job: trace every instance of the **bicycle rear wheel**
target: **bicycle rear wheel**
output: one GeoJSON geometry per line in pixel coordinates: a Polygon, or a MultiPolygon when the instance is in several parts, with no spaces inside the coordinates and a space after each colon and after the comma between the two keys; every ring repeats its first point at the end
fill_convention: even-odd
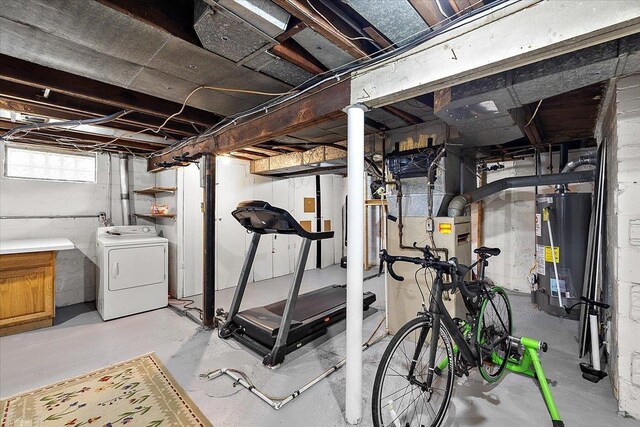
{"type": "Polygon", "coordinates": [[[442,326],[439,331],[434,360],[430,361],[431,336],[432,336],[431,320],[425,316],[412,320],[403,326],[390,342],[383,355],[375,377],[372,404],[373,423],[375,427],[439,427],[445,416],[451,397],[454,378],[454,360],[450,337],[442,326]],[[427,385],[427,376],[430,368],[436,368],[430,388],[427,385]],[[413,374],[410,374],[412,363],[415,359],[413,374]],[[422,338],[423,344],[419,348],[418,344],[422,338]]]}
{"type": "Polygon", "coordinates": [[[510,343],[508,338],[512,333],[512,316],[510,303],[504,289],[494,286],[482,300],[477,322],[476,333],[476,343],[479,360],[478,368],[483,378],[490,383],[498,381],[504,372],[510,352],[510,343]]]}

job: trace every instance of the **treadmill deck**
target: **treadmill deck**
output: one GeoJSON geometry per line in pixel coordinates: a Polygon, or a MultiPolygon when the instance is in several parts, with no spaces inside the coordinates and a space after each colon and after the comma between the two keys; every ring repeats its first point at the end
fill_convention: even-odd
{"type": "MultiPolygon", "coordinates": [[[[346,287],[342,285],[333,285],[300,295],[297,299],[292,318],[287,344],[290,345],[301,340],[308,334],[315,333],[344,318],[346,314],[346,287]]],[[[233,321],[242,328],[242,333],[263,345],[269,347],[273,346],[277,337],[283,312],[286,304],[286,299],[265,306],[248,309],[238,313],[234,316],[233,321]]],[[[374,293],[366,292],[363,296],[363,307],[365,311],[377,299],[374,293]]]]}

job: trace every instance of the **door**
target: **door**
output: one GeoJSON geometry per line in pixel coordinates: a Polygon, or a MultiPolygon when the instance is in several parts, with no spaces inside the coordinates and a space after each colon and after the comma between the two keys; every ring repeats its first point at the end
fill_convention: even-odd
{"type": "MultiPolygon", "coordinates": [[[[291,240],[299,237],[287,235],[273,235],[273,277],[277,277],[293,273],[293,269],[291,245],[291,240]]],[[[289,180],[285,179],[274,179],[272,183],[273,189],[273,194],[272,205],[286,210],[290,210],[289,201],[289,180]]]]}
{"type": "Polygon", "coordinates": [[[216,289],[223,289],[236,286],[244,261],[247,247],[251,237],[241,225],[235,220],[231,214],[239,202],[250,199],[252,194],[247,182],[249,173],[247,162],[231,159],[227,157],[217,157],[216,215],[216,289]]]}
{"type": "Polygon", "coordinates": [[[181,223],[182,232],[180,236],[182,249],[181,259],[179,263],[181,267],[181,273],[182,297],[190,297],[202,293],[203,285],[203,234],[204,236],[202,205],[203,201],[203,189],[200,184],[200,170],[194,163],[186,167],[178,169],[178,189],[182,206],[182,211],[177,218],[181,223]]]}
{"type": "Polygon", "coordinates": [[[138,247],[127,247],[112,249],[109,250],[108,258],[109,272],[109,290],[114,291],[150,285],[160,283],[165,280],[165,247],[162,245],[138,247]]]}

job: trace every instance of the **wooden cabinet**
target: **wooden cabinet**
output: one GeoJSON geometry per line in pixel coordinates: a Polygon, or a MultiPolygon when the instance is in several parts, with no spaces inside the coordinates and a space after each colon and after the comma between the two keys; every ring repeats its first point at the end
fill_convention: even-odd
{"type": "Polygon", "coordinates": [[[54,297],[54,268],[55,252],[41,252],[0,255],[0,336],[31,330],[44,327],[52,326],[55,312],[54,297]]]}

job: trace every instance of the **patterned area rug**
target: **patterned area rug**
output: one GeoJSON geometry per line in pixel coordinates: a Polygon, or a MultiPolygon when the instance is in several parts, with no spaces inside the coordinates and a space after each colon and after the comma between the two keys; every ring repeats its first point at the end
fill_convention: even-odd
{"type": "Polygon", "coordinates": [[[123,425],[158,427],[159,426],[212,426],[209,422],[168,372],[154,354],[148,354],[137,358],[35,390],[0,401],[1,417],[0,427],[45,426],[102,426],[113,427],[123,425]]]}

